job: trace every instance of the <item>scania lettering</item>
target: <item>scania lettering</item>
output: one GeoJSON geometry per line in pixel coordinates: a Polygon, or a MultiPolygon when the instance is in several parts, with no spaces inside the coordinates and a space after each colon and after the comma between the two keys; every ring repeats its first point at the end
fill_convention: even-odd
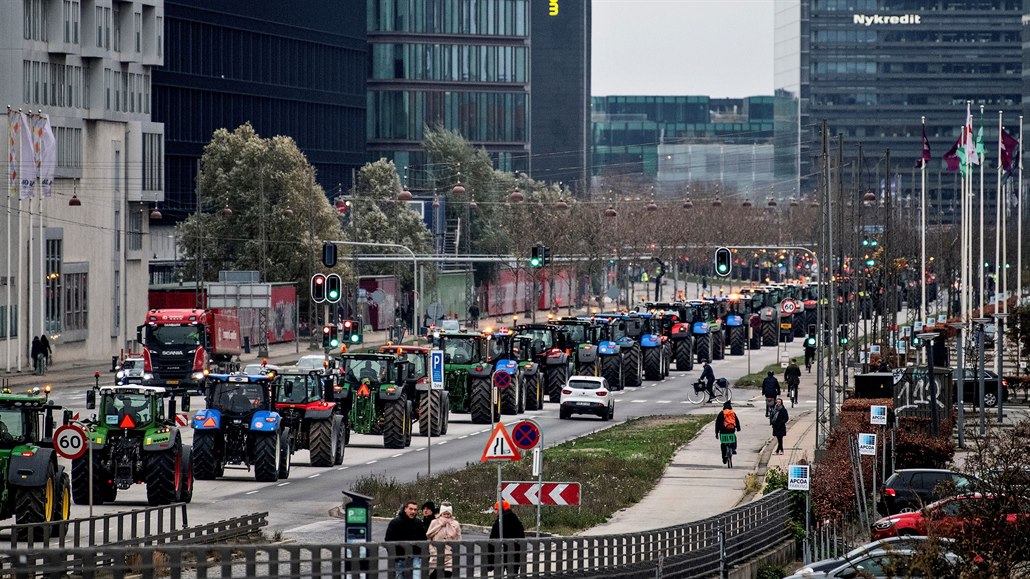
{"type": "Polygon", "coordinates": [[[143,347],[144,369],[147,375],[152,376],[144,383],[155,386],[173,386],[185,388],[201,388],[205,371],[215,371],[228,372],[233,358],[241,354],[239,319],[235,316],[204,310],[166,309],[152,309],[147,314],[145,324],[137,328],[137,340],[143,347]]]}
{"type": "Polygon", "coordinates": [[[900,16],[867,15],[857,14],[853,14],[853,23],[866,26],[879,25],[914,25],[921,24],[921,15],[915,14],[907,14],[900,16]]]}

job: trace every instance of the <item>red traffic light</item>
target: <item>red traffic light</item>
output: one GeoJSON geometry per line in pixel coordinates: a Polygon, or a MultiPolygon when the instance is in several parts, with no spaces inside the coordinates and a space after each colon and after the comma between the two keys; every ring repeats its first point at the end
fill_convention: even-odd
{"type": "Polygon", "coordinates": [[[330,326],[324,326],[323,329],[323,334],[329,334],[331,330],[330,326]]]}
{"type": "Polygon", "coordinates": [[[321,276],[315,276],[313,280],[316,285],[323,285],[325,282],[325,278],[321,276]]]}
{"type": "Polygon", "coordinates": [[[348,320],[343,323],[343,327],[348,329],[351,328],[352,322],[348,320]]]}

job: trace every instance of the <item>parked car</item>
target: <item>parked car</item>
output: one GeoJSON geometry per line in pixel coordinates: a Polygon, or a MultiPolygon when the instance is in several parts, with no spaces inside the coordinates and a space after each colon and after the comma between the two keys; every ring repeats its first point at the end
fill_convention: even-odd
{"type": "Polygon", "coordinates": [[[297,369],[305,371],[320,370],[324,367],[323,363],[326,359],[325,355],[321,354],[311,354],[300,357],[296,364],[297,369]]]}
{"type": "Polygon", "coordinates": [[[593,414],[605,421],[614,418],[615,401],[610,393],[607,380],[603,377],[585,376],[573,376],[566,383],[561,392],[559,415],[560,419],[567,419],[573,414],[593,414]]]}
{"type": "MultiPolygon", "coordinates": [[[[953,371],[954,390],[957,398],[958,382],[961,374],[965,382],[964,386],[963,399],[966,403],[978,404],[979,374],[972,368],[964,368],[961,373],[956,367],[953,371]]],[[[994,371],[984,370],[985,394],[985,407],[997,407],[997,392],[998,376],[994,371]]],[[[1002,378],[1002,394],[1004,403],[1009,401],[1008,381],[1002,378]]]]}
{"type": "Polygon", "coordinates": [[[814,562],[784,579],[809,579],[869,577],[932,576],[944,574],[944,568],[958,564],[961,559],[956,555],[947,551],[931,570],[912,566],[910,561],[917,556],[922,542],[928,538],[922,536],[908,536],[904,537],[893,537],[868,543],[853,550],[842,557],[814,562]]]}
{"type": "Polygon", "coordinates": [[[882,487],[877,505],[878,512],[882,515],[890,515],[918,510],[925,505],[954,494],[962,494],[974,489],[979,480],[975,477],[943,469],[903,469],[897,471],[887,479],[882,487]]]}
{"type": "Polygon", "coordinates": [[[261,363],[256,363],[248,364],[243,368],[243,373],[249,375],[262,375],[272,371],[279,373],[281,367],[263,362],[261,363]]]}
{"type": "MultiPolygon", "coordinates": [[[[977,507],[971,501],[981,501],[996,500],[992,496],[979,493],[968,493],[943,499],[913,512],[901,513],[879,519],[872,525],[871,536],[874,540],[893,536],[914,535],[928,535],[932,533],[934,536],[953,537],[961,531],[966,525],[977,524],[975,519],[970,519],[969,512],[977,507]]],[[[1009,512],[1004,515],[1007,523],[1015,524],[1018,518],[1023,518],[1029,516],[1020,512],[1009,512]]],[[[1025,511],[1025,504],[1014,510],[1025,511]]]]}

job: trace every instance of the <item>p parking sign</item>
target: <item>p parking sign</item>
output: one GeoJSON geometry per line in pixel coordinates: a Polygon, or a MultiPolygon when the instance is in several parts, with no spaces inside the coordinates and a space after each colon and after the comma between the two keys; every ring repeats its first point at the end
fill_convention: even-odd
{"type": "Polygon", "coordinates": [[[807,465],[788,465],[788,490],[810,491],[810,467],[807,465]]]}

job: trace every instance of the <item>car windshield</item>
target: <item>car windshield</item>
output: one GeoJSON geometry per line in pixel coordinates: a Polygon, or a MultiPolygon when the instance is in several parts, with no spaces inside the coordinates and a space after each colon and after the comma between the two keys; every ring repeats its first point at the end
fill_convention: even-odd
{"type": "Polygon", "coordinates": [[[531,341],[531,346],[534,351],[538,353],[550,348],[553,347],[553,342],[551,332],[546,329],[527,329],[519,332],[517,336],[522,336],[529,337],[531,341]]]}
{"type": "Polygon", "coordinates": [[[142,370],[145,362],[141,359],[127,359],[123,361],[122,368],[124,370],[142,370]]]}
{"type": "Polygon", "coordinates": [[[200,327],[192,325],[177,326],[172,325],[152,325],[147,333],[147,344],[154,346],[196,346],[200,344],[200,327]]]}
{"type": "Polygon", "coordinates": [[[352,383],[359,382],[366,379],[371,382],[382,383],[387,382],[388,378],[387,374],[389,369],[388,359],[384,358],[366,359],[352,358],[345,360],[344,371],[345,380],[352,383]]]}
{"type": "Polygon", "coordinates": [[[104,395],[103,403],[105,424],[109,425],[118,426],[123,415],[131,416],[133,421],[138,425],[150,423],[151,419],[151,410],[150,397],[143,393],[120,392],[112,392],[104,395]]]}
{"type": "Polygon", "coordinates": [[[298,361],[297,366],[302,369],[309,370],[321,369],[323,366],[324,356],[304,356],[298,361]]]}
{"type": "Polygon", "coordinates": [[[573,389],[593,390],[598,389],[602,386],[599,382],[582,380],[572,380],[568,382],[568,386],[573,389]]]}
{"type": "Polygon", "coordinates": [[[469,364],[476,360],[475,356],[476,350],[476,342],[474,338],[470,337],[454,337],[442,336],[441,339],[446,363],[459,364],[469,364]]]}
{"type": "Polygon", "coordinates": [[[584,325],[577,325],[567,325],[563,326],[563,330],[567,335],[571,343],[576,344],[587,342],[587,327],[584,325]]]}
{"type": "Polygon", "coordinates": [[[321,378],[312,378],[310,375],[281,375],[281,386],[278,390],[277,401],[281,403],[302,403],[320,399],[321,378]]]}
{"type": "Polygon", "coordinates": [[[263,406],[265,385],[261,383],[245,382],[216,382],[213,388],[212,395],[212,407],[226,412],[239,414],[246,413],[263,406]]]}
{"type": "Polygon", "coordinates": [[[19,409],[0,409],[0,447],[10,448],[16,445],[26,442],[24,417],[22,413],[19,409]]]}

